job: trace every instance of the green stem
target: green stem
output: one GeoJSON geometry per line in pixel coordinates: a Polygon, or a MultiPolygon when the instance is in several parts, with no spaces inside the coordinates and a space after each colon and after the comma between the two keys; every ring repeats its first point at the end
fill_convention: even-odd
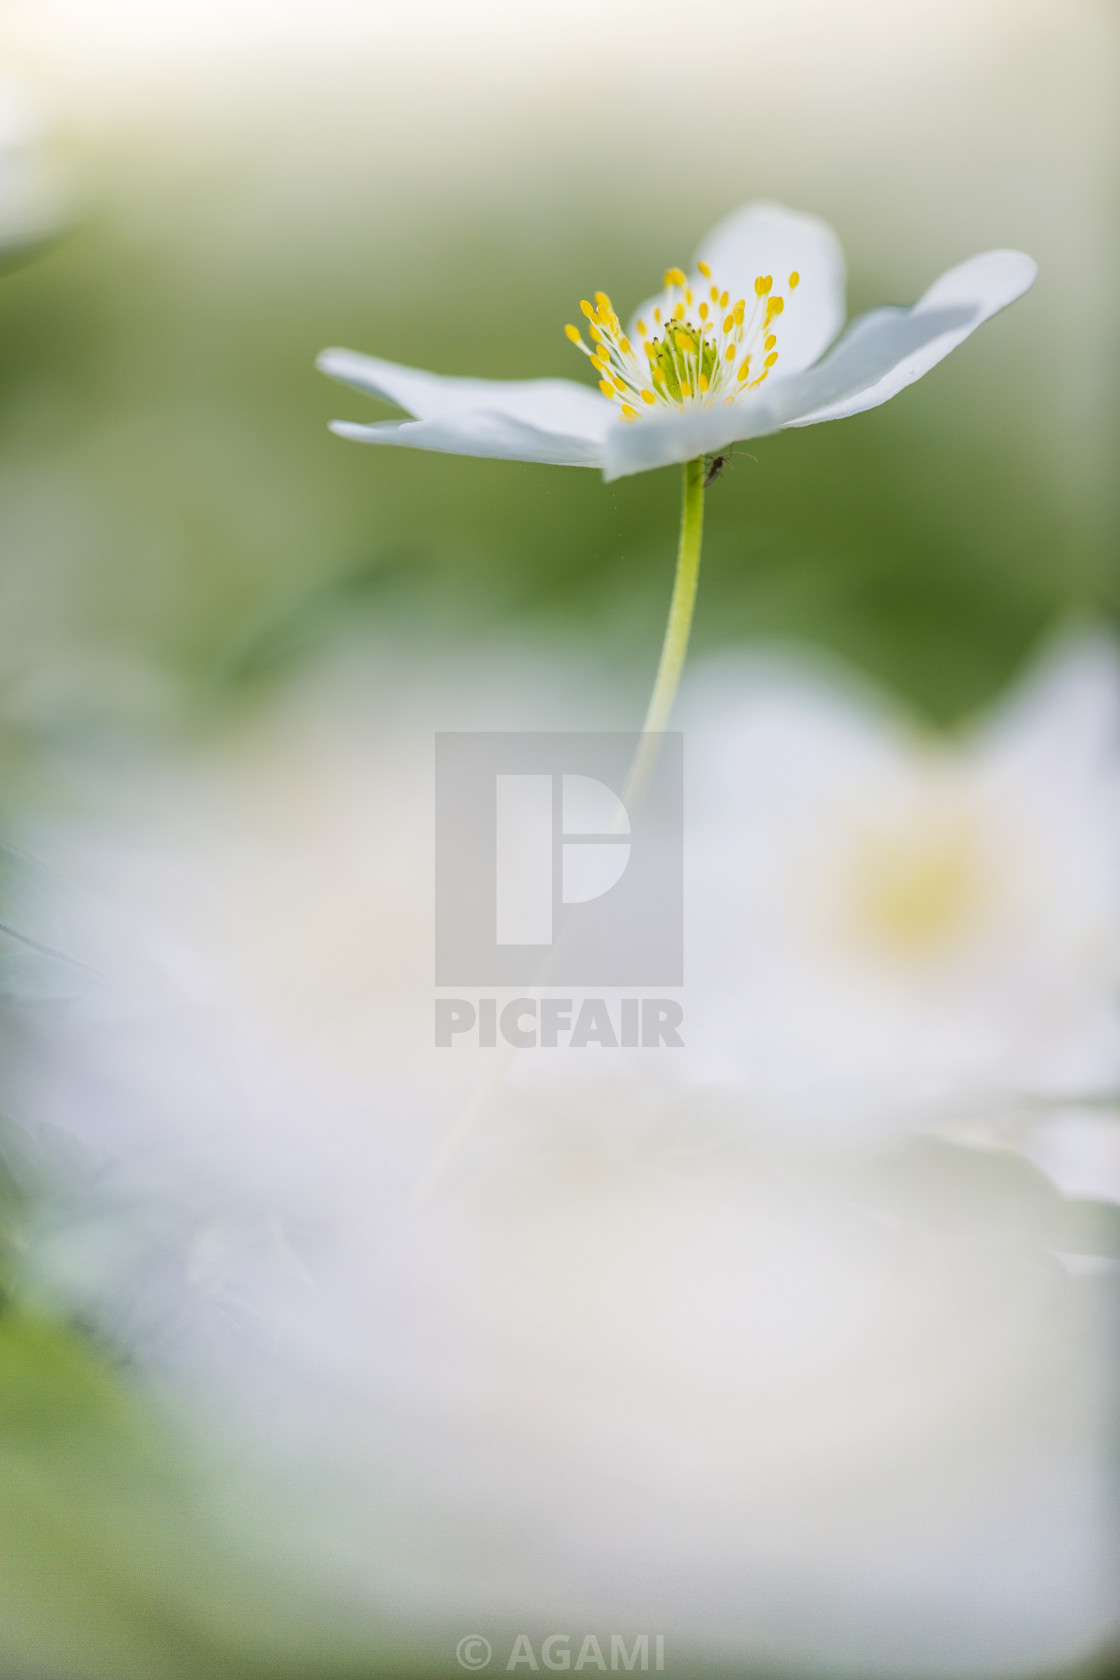
{"type": "Polygon", "coordinates": [[[687,652],[694,611],[701,554],[705,466],[702,457],[684,464],[682,511],[674,589],[656,678],[644,721],[642,739],[629,775],[623,802],[628,810],[640,800],[657,755],[657,736],[665,730],[673,708],[687,652]]]}

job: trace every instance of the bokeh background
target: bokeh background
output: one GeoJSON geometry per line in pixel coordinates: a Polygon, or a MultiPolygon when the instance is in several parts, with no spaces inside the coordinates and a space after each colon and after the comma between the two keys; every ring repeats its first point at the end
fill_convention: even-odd
{"type": "MultiPolygon", "coordinates": [[[[1118,12],[1110,0],[711,0],[705,4],[412,0],[6,0],[0,70],[0,713],[0,810],[9,824],[68,805],[76,766],[215,738],[282,692],[340,638],[396,646],[417,664],[486,662],[497,641],[598,670],[640,718],[671,584],[678,488],[674,471],[604,485],[593,473],[358,448],[327,434],[330,417],[375,418],[374,407],[314,372],[315,353],[333,343],[453,374],[582,376],[561,329],[593,287],[635,301],[730,208],[761,195],[827,216],[849,252],[851,309],[912,300],[944,269],[989,246],[1022,247],[1041,265],[1036,288],[911,391],[872,414],[752,443],[710,495],[695,652],[759,641],[825,650],[884,686],[927,722],[954,726],[990,701],[1056,632],[1117,619],[1118,494],[1118,12]]],[[[91,1336],[10,1313],[2,1323],[3,1593],[12,1657],[27,1673],[366,1673],[358,1631],[283,1605],[226,1534],[227,1556],[191,1505],[193,1470],[91,1336]]]]}

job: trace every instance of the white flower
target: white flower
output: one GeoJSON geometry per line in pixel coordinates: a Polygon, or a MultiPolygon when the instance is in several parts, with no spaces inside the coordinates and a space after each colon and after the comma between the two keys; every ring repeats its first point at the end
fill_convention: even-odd
{"type": "Polygon", "coordinates": [[[729,216],[706,239],[691,275],[670,268],[664,292],[646,302],[625,331],[605,292],[582,304],[591,345],[570,325],[567,334],[592,359],[599,391],[565,380],[497,381],[445,377],[341,349],[326,350],[317,363],[326,374],[407,410],[414,419],[366,425],[335,421],[332,430],[355,440],[469,455],[601,468],[607,480],[724,451],[735,441],[854,414],[879,405],[930,370],[987,318],[1020,296],[1036,278],[1036,264],[1022,252],[997,250],[981,254],[942,275],[912,309],[880,308],[858,318],[829,352],[845,318],[843,255],[835,234],[824,221],[760,200],[729,216]]]}
{"type": "Polygon", "coordinates": [[[955,740],[925,735],[896,710],[818,674],[732,660],[712,666],[691,697],[689,1012],[693,1074],[748,1086],[759,1108],[777,1121],[889,1117],[889,1122],[1013,1098],[1100,1095],[1120,1083],[1120,674],[1112,647],[1089,642],[1049,660],[1000,709],[955,740]]]}

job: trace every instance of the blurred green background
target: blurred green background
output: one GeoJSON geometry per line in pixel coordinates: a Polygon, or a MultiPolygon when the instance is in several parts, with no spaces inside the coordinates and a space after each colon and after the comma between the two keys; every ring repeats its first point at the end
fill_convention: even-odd
{"type": "MultiPolygon", "coordinates": [[[[395,6],[21,2],[5,8],[6,75],[44,121],[27,146],[48,160],[55,232],[7,258],[0,286],[0,806],[10,817],[49,799],[53,759],[132,739],[180,741],[264,700],[339,634],[366,623],[427,657],[507,636],[591,649],[642,711],[671,587],[678,491],[675,471],[604,485],[594,473],[359,448],[328,435],[326,420],[387,413],[314,372],[315,353],[334,343],[454,374],[584,376],[561,330],[593,287],[628,309],[730,209],[754,196],[774,197],[833,219],[850,254],[852,309],[915,298],[942,270],[985,247],[1019,245],[1041,261],[1039,285],[916,387],[871,415],[754,442],[711,493],[694,651],[757,639],[824,647],[886,685],[932,722],[953,723],[996,695],[1044,639],[1067,624],[1117,617],[1116,9],[1104,0],[710,7],[694,23],[706,75],[688,90],[671,73],[681,22],[670,7],[395,6]]],[[[363,1631],[314,1591],[292,1601],[260,1578],[193,1498],[191,1466],[84,1327],[49,1325],[17,1307],[22,1182],[13,1170],[2,1201],[11,1303],[0,1324],[1,1564],[6,1673],[55,1674],[391,1672],[395,1658],[357,1656],[363,1631]]]]}

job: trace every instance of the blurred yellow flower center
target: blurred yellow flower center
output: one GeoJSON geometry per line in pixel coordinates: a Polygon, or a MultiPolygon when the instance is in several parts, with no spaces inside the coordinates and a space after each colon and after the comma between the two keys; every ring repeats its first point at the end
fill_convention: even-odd
{"type": "Polygon", "coordinates": [[[892,827],[861,835],[853,873],[855,930],[866,940],[896,956],[931,956],[954,941],[974,917],[986,896],[986,875],[975,830],[959,813],[932,814],[925,810],[892,827]]]}
{"type": "MultiPolygon", "coordinates": [[[[644,414],[734,402],[767,379],[779,358],[776,325],[785,307],[784,296],[774,291],[773,275],[756,276],[752,299],[735,298],[720,285],[705,262],[692,279],[676,268],[666,271],[664,292],[636,324],[636,344],[626,336],[607,294],[596,291],[594,303],[584,300],[581,304],[590,346],[576,325],[567,325],[566,336],[590,358],[604,396],[618,405],[623,419],[634,422],[644,414]]],[[[801,276],[795,271],[788,276],[788,293],[795,292],[801,276]]]]}

